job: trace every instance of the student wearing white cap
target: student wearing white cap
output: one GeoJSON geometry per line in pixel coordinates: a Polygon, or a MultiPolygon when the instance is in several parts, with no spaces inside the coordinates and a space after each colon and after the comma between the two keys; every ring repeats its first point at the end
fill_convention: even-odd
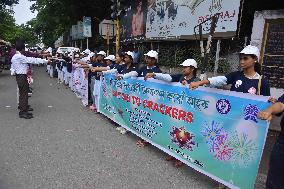
{"type": "MultiPolygon", "coordinates": [[[[152,50],[147,53],[148,54],[143,54],[146,56],[146,60],[147,66],[142,67],[142,68],[131,72],[123,77],[125,79],[129,78],[130,77],[144,77],[149,73],[162,73],[162,71],[156,66],[158,59],[158,53],[155,51],[152,50]]],[[[133,54],[132,51],[131,53],[133,54]]],[[[133,56],[134,58],[134,55],[133,56]]]]}
{"type": "Polygon", "coordinates": [[[120,75],[117,76],[118,81],[119,80],[122,79],[126,79],[132,77],[137,77],[138,73],[137,75],[137,70],[134,64],[133,59],[134,61],[134,56],[133,52],[128,51],[128,52],[125,53],[125,57],[124,58],[125,64],[122,70],[120,75]]]}
{"type": "Polygon", "coordinates": [[[96,68],[101,67],[106,67],[106,65],[104,63],[104,59],[106,55],[107,54],[103,51],[101,51],[97,53],[96,58],[96,62],[92,62],[90,66],[91,66],[91,71],[89,74],[89,80],[91,93],[92,99],[92,106],[91,104],[90,108],[92,111],[97,112],[97,108],[99,91],[101,87],[100,77],[102,74],[102,72],[97,71],[96,68]]]}
{"type": "MultiPolygon", "coordinates": [[[[219,87],[230,84],[232,85],[230,90],[238,92],[254,94],[257,95],[270,96],[270,86],[268,80],[261,76],[261,67],[259,63],[260,53],[259,49],[255,46],[247,45],[240,53],[240,66],[243,70],[230,73],[225,76],[220,76],[209,78],[208,80],[204,80],[196,82],[192,82],[190,85],[190,90],[206,84],[215,87],[219,87]]],[[[219,187],[215,187],[215,189],[220,188],[225,189],[226,187],[219,183],[219,187]]]]}
{"type": "Polygon", "coordinates": [[[190,89],[193,89],[203,85],[209,84],[212,86],[219,87],[230,84],[232,85],[230,90],[233,91],[254,94],[266,96],[270,96],[270,87],[269,83],[267,79],[261,76],[261,67],[259,63],[260,52],[258,48],[254,46],[249,45],[243,49],[240,53],[240,66],[243,70],[230,73],[225,76],[220,76],[209,78],[208,80],[204,80],[196,82],[192,82],[190,85],[190,89]]]}
{"type": "Polygon", "coordinates": [[[145,76],[145,80],[147,80],[149,78],[153,78],[161,80],[168,82],[179,82],[183,84],[184,85],[192,83],[190,82],[200,81],[200,79],[196,77],[197,73],[197,62],[193,59],[187,59],[181,64],[179,65],[183,66],[183,74],[172,74],[174,75],[159,73],[149,73],[145,76]]]}
{"type": "MultiPolygon", "coordinates": [[[[187,59],[181,64],[179,65],[183,66],[183,74],[172,74],[174,75],[159,73],[149,73],[145,76],[145,80],[147,80],[149,78],[153,78],[161,80],[168,82],[179,82],[184,85],[189,84],[192,82],[196,81],[200,81],[200,79],[196,76],[197,74],[197,62],[193,59],[187,59]]],[[[169,156],[166,157],[166,160],[169,161],[175,160],[175,167],[179,168],[180,167],[184,165],[182,162],[169,155],[169,156]]]]}

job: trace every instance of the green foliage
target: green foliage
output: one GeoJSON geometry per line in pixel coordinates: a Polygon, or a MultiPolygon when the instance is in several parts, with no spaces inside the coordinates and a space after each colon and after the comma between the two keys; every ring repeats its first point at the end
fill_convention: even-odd
{"type": "MultiPolygon", "coordinates": [[[[46,0],[30,0],[34,3],[32,7],[32,11],[39,11],[36,19],[35,30],[39,32],[39,35],[42,39],[45,44],[52,47],[54,42],[62,33],[69,32],[72,25],[77,24],[77,21],[82,20],[83,16],[89,16],[93,18],[96,17],[100,20],[102,20],[107,17],[110,13],[110,9],[111,1],[103,0],[83,0],[79,1],[75,0],[52,0],[54,1],[46,0]]],[[[94,44],[100,43],[102,39],[98,39],[99,42],[95,41],[94,44]]]]}

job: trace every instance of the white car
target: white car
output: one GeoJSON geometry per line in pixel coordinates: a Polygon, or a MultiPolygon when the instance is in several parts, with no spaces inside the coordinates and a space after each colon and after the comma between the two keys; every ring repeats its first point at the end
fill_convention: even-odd
{"type": "Polygon", "coordinates": [[[80,49],[79,48],[71,47],[59,47],[56,52],[59,53],[73,52],[77,51],[75,52],[80,52],[80,49]]]}

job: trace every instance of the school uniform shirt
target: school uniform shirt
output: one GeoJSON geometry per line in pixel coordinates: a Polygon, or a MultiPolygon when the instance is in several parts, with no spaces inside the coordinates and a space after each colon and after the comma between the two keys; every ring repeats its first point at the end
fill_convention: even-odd
{"type": "MultiPolygon", "coordinates": [[[[102,75],[102,72],[90,72],[89,75],[91,78],[94,77],[95,77],[96,80],[100,80],[100,76],[102,75]]],[[[92,67],[96,68],[94,67],[105,67],[107,66],[103,63],[99,62],[93,62],[91,63],[92,67]]]]}
{"type": "MultiPolygon", "coordinates": [[[[284,144],[284,116],[283,116],[280,123],[281,127],[281,131],[279,136],[278,138],[278,142],[282,144],[284,144]]],[[[284,104],[284,93],[278,100],[278,102],[280,102],[284,104]]],[[[280,113],[276,116],[280,116],[283,115],[284,111],[280,113]]]]}
{"type": "Polygon", "coordinates": [[[154,73],[152,72],[157,73],[161,73],[163,72],[159,69],[160,68],[156,66],[149,68],[148,66],[144,66],[146,67],[141,67],[143,68],[139,69],[137,73],[138,73],[138,77],[144,77],[149,73],[154,73]]]}
{"type": "Polygon", "coordinates": [[[118,73],[118,74],[122,74],[123,68],[124,70],[124,65],[116,64],[115,63],[112,69],[116,69],[118,73]]]}
{"type": "Polygon", "coordinates": [[[137,72],[137,70],[135,66],[133,65],[128,68],[126,64],[124,65],[123,65],[121,69],[122,69],[121,72],[121,74],[127,74],[133,72],[131,73],[136,72],[137,72]]]}
{"type": "Polygon", "coordinates": [[[44,59],[29,57],[27,57],[23,55],[18,51],[17,52],[12,58],[11,61],[12,62],[11,69],[10,68],[11,72],[12,75],[19,74],[27,74],[28,70],[28,64],[44,64],[48,63],[48,61],[44,59]]]}
{"type": "MultiPolygon", "coordinates": [[[[223,86],[228,84],[232,85],[230,90],[233,91],[247,93],[254,94],[258,94],[258,86],[259,80],[261,76],[257,73],[256,74],[256,75],[251,78],[246,77],[242,71],[237,71],[229,74],[225,76],[220,76],[209,78],[210,84],[212,86],[223,86]]],[[[270,86],[268,80],[262,76],[260,90],[260,95],[266,96],[270,96],[270,86]]]]}
{"type": "Polygon", "coordinates": [[[155,73],[155,77],[153,78],[161,80],[168,82],[178,82],[182,83],[185,80],[189,85],[192,82],[200,81],[200,79],[196,77],[190,78],[192,79],[187,80],[185,75],[181,74],[173,74],[171,75],[169,74],[155,73]]]}

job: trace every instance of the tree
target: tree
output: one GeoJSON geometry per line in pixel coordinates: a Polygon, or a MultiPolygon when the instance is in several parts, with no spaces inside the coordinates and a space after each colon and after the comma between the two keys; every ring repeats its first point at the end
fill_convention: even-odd
{"type": "Polygon", "coordinates": [[[38,31],[40,36],[45,44],[49,46],[52,46],[55,40],[61,35],[66,32],[69,32],[72,24],[76,24],[78,20],[82,20],[83,16],[88,16],[93,18],[96,17],[101,20],[110,15],[110,10],[111,0],[79,0],[81,1],[73,0],[55,0],[51,1],[47,0],[30,0],[34,3],[31,9],[34,11],[39,11],[36,19],[35,30],[38,31]]]}

